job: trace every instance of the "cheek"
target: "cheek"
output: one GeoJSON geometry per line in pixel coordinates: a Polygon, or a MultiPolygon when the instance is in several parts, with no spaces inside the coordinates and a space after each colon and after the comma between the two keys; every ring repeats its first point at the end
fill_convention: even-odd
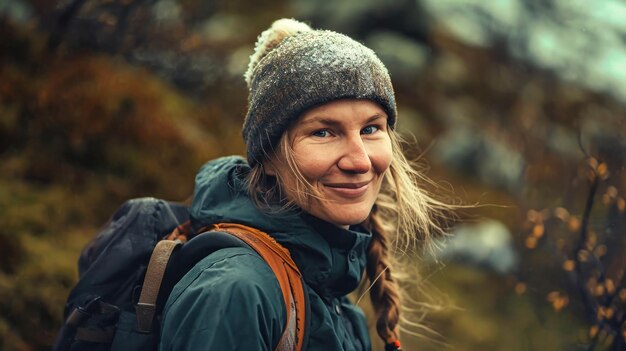
{"type": "Polygon", "coordinates": [[[325,176],[329,171],[332,168],[334,157],[331,151],[320,147],[309,146],[307,147],[294,148],[295,154],[294,154],[296,163],[303,176],[308,180],[312,182],[325,176]]]}
{"type": "Polygon", "coordinates": [[[309,181],[314,182],[314,181],[324,177],[327,173],[329,168],[329,163],[327,159],[316,157],[305,157],[301,159],[297,159],[297,163],[300,170],[303,176],[309,181]]]}

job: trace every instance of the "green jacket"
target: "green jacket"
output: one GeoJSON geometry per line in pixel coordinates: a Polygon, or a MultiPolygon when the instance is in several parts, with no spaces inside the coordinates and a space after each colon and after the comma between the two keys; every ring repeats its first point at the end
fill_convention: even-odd
{"type": "MultiPolygon", "coordinates": [[[[370,350],[371,346],[365,318],[361,310],[350,302],[345,296],[357,287],[364,271],[367,247],[371,237],[370,233],[352,228],[346,230],[301,212],[285,212],[269,215],[257,209],[245,193],[243,178],[249,169],[245,160],[239,157],[227,157],[208,162],[196,176],[196,187],[191,212],[192,224],[198,227],[220,222],[235,222],[258,228],[268,233],[288,249],[303,275],[308,309],[308,322],[305,333],[304,350],[370,350]]],[[[274,350],[285,324],[286,312],[279,285],[270,268],[255,252],[247,248],[226,248],[211,254],[198,263],[174,288],[165,306],[160,350],[274,350]]]]}

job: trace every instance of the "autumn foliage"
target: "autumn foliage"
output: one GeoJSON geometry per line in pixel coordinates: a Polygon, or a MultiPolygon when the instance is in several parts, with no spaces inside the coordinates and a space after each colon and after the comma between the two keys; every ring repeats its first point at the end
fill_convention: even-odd
{"type": "Polygon", "coordinates": [[[546,294],[546,299],[557,312],[567,308],[570,302],[578,302],[575,308],[589,323],[587,350],[605,349],[610,350],[623,350],[626,344],[626,259],[624,255],[626,248],[626,239],[623,234],[626,230],[626,221],[625,190],[622,183],[612,181],[607,164],[590,157],[580,170],[581,184],[589,188],[583,212],[579,215],[572,214],[564,207],[549,208],[540,211],[528,210],[525,224],[528,233],[525,239],[525,245],[529,250],[546,249],[554,260],[553,265],[561,268],[563,273],[568,279],[552,287],[556,289],[546,294]]]}

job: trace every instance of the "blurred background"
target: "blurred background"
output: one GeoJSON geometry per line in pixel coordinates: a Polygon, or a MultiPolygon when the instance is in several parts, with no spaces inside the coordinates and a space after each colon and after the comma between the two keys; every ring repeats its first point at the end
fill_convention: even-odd
{"type": "Polygon", "coordinates": [[[398,95],[400,132],[414,136],[419,146],[406,151],[413,156],[421,154],[425,173],[463,202],[480,206],[459,213],[460,221],[437,254],[414,262],[423,268],[426,297],[438,307],[422,320],[421,338],[404,334],[405,350],[626,350],[625,303],[626,231],[626,3],[619,0],[499,0],[392,0],[388,1],[240,0],[0,0],[0,350],[48,350],[62,321],[62,310],[67,294],[77,278],[76,261],[80,250],[121,203],[132,197],[151,196],[183,201],[192,194],[195,171],[208,159],[245,152],[239,130],[246,111],[247,91],[242,77],[257,35],[277,18],[294,17],[315,27],[343,32],[373,48],[389,69],[398,95]]]}

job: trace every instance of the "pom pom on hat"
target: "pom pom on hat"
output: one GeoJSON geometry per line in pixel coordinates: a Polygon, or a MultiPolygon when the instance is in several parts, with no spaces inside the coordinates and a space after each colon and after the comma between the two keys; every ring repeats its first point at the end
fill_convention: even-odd
{"type": "Polygon", "coordinates": [[[294,34],[301,32],[305,32],[313,30],[310,26],[302,22],[292,19],[283,18],[272,23],[271,27],[264,31],[260,34],[255,45],[254,53],[250,57],[250,61],[247,69],[244,75],[245,80],[249,88],[250,86],[253,73],[257,66],[259,61],[278,45],[286,38],[294,34]]]}

